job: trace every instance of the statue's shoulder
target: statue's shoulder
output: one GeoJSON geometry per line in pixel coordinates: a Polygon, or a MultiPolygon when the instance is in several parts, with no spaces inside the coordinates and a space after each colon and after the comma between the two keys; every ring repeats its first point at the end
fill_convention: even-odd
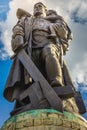
{"type": "Polygon", "coordinates": [[[23,9],[19,8],[18,7],[16,14],[17,18],[20,19],[21,19],[25,17],[31,17],[32,15],[28,12],[23,9]]]}
{"type": "Polygon", "coordinates": [[[18,19],[17,23],[16,24],[13,28],[13,29],[17,26],[25,27],[23,26],[25,26],[25,22],[27,22],[28,21],[29,23],[32,15],[28,12],[23,9],[19,8],[18,7],[16,14],[16,15],[18,19]]]}

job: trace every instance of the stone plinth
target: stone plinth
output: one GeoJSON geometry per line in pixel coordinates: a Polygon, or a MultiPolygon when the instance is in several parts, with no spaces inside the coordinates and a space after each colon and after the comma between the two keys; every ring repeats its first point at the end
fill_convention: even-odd
{"type": "Polygon", "coordinates": [[[65,111],[62,113],[58,111],[51,109],[43,109],[39,110],[33,110],[24,112],[14,116],[10,118],[5,122],[0,130],[87,130],[87,121],[85,119],[78,115],[69,113],[70,112],[65,112],[65,111]]]}

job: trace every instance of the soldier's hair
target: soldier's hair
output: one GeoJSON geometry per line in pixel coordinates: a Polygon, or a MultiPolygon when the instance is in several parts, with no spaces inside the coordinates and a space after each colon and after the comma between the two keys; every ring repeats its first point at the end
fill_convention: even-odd
{"type": "Polygon", "coordinates": [[[46,11],[47,11],[47,9],[45,5],[41,2],[39,2],[35,4],[34,7],[38,4],[39,4],[43,5],[46,11]]]}

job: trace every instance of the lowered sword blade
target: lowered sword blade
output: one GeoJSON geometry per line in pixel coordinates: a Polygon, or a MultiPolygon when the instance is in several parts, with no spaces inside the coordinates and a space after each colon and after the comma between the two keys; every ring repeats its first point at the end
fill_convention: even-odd
{"type": "Polygon", "coordinates": [[[63,111],[62,104],[62,103],[61,99],[60,99],[52,88],[47,81],[43,76],[39,70],[37,68],[31,59],[27,54],[25,51],[26,50],[21,49],[23,50],[20,50],[20,51],[17,55],[18,58],[26,69],[27,71],[33,79],[35,81],[39,81],[41,85],[41,87],[43,91],[44,95],[47,99],[51,106],[55,109],[60,110],[58,111],[63,111]]]}

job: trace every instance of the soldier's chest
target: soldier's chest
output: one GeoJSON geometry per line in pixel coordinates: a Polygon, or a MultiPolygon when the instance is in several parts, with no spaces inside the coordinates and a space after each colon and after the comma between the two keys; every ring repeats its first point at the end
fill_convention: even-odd
{"type": "Polygon", "coordinates": [[[49,23],[50,22],[46,20],[41,18],[36,18],[38,19],[34,19],[33,26],[33,30],[36,29],[48,29],[49,23]]]}

